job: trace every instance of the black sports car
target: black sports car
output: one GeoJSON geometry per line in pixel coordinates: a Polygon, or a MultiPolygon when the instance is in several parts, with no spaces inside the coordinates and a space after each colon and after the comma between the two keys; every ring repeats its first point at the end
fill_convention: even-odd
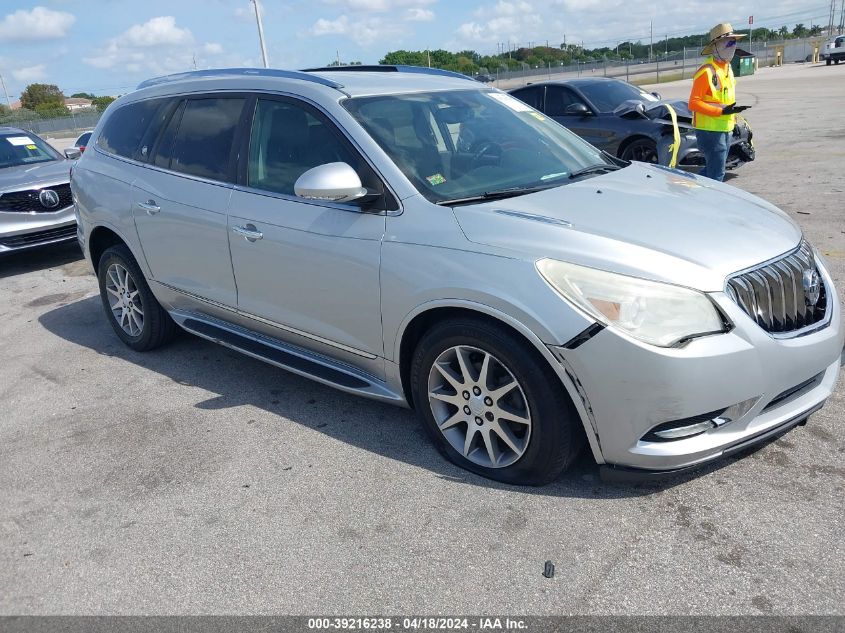
{"type": "MultiPolygon", "coordinates": [[[[691,113],[686,102],[679,100],[663,100],[655,93],[648,93],[638,87],[621,80],[609,78],[581,78],[539,83],[510,91],[511,94],[560,123],[598,148],[620,158],[669,165],[671,158],[671,147],[674,137],[672,122],[667,104],[676,111],[681,143],[677,154],[677,167],[697,171],[704,163],[702,154],[698,151],[691,113]]],[[[754,160],[755,152],[751,141],[752,133],[745,119],[737,114],[737,124],[734,130],[726,168],[733,169],[746,162],[754,160]]]]}

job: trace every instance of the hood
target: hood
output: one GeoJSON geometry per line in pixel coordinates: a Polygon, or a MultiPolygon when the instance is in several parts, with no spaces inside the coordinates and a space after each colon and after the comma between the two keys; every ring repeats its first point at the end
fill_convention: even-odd
{"type": "Polygon", "coordinates": [[[633,99],[623,102],[613,110],[613,114],[620,117],[644,117],[655,120],[663,120],[671,124],[670,114],[666,106],[669,105],[675,110],[679,123],[684,123],[691,124],[692,120],[692,114],[686,101],[680,100],[671,100],[649,101],[633,99]]]}
{"type": "Polygon", "coordinates": [[[681,100],[662,100],[655,103],[647,104],[646,109],[646,114],[649,118],[658,119],[662,119],[670,121],[670,116],[666,105],[671,106],[675,111],[679,122],[692,123],[692,114],[687,101],[681,100]]]}
{"type": "Polygon", "coordinates": [[[549,257],[596,268],[690,287],[705,291],[721,291],[730,274],[769,260],[795,248],[801,240],[801,231],[786,214],[760,198],[715,181],[659,166],[634,163],[623,169],[552,189],[505,200],[454,208],[455,215],[466,237],[472,242],[519,252],[520,257],[539,259],[549,257]]]}
{"type": "Polygon", "coordinates": [[[0,168],[0,192],[32,188],[69,182],[69,175],[72,162],[62,159],[53,161],[10,167],[0,168]]]}

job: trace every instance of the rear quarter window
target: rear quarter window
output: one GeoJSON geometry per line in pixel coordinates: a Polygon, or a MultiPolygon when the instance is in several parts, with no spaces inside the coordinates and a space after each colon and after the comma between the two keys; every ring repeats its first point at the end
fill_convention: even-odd
{"type": "Polygon", "coordinates": [[[160,126],[163,122],[162,114],[171,99],[153,99],[128,104],[115,110],[108,118],[97,140],[97,146],[108,152],[135,160],[146,160],[146,153],[141,145],[141,141],[150,136],[151,126],[160,126]]]}

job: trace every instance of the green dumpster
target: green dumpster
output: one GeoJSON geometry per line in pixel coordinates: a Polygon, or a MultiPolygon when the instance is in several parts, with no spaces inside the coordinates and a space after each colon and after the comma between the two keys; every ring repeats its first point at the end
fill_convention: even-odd
{"type": "Polygon", "coordinates": [[[735,55],[731,63],[732,68],[735,76],[745,76],[754,74],[755,66],[755,55],[747,51],[737,48],[735,55]]]}

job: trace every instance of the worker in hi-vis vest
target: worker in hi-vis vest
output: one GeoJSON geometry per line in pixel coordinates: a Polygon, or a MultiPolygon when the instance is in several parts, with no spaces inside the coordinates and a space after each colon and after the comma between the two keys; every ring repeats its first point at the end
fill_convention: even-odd
{"type": "Polygon", "coordinates": [[[735,125],[735,114],[751,106],[737,106],[735,102],[735,89],[736,83],[731,65],[736,49],[737,40],[747,36],[733,31],[731,24],[722,22],[710,30],[708,43],[700,53],[708,58],[695,73],[689,101],[689,107],[693,114],[693,123],[696,133],[698,147],[704,156],[706,164],[702,175],[720,181],[724,180],[726,162],[730,144],[730,137],[735,125]]]}

